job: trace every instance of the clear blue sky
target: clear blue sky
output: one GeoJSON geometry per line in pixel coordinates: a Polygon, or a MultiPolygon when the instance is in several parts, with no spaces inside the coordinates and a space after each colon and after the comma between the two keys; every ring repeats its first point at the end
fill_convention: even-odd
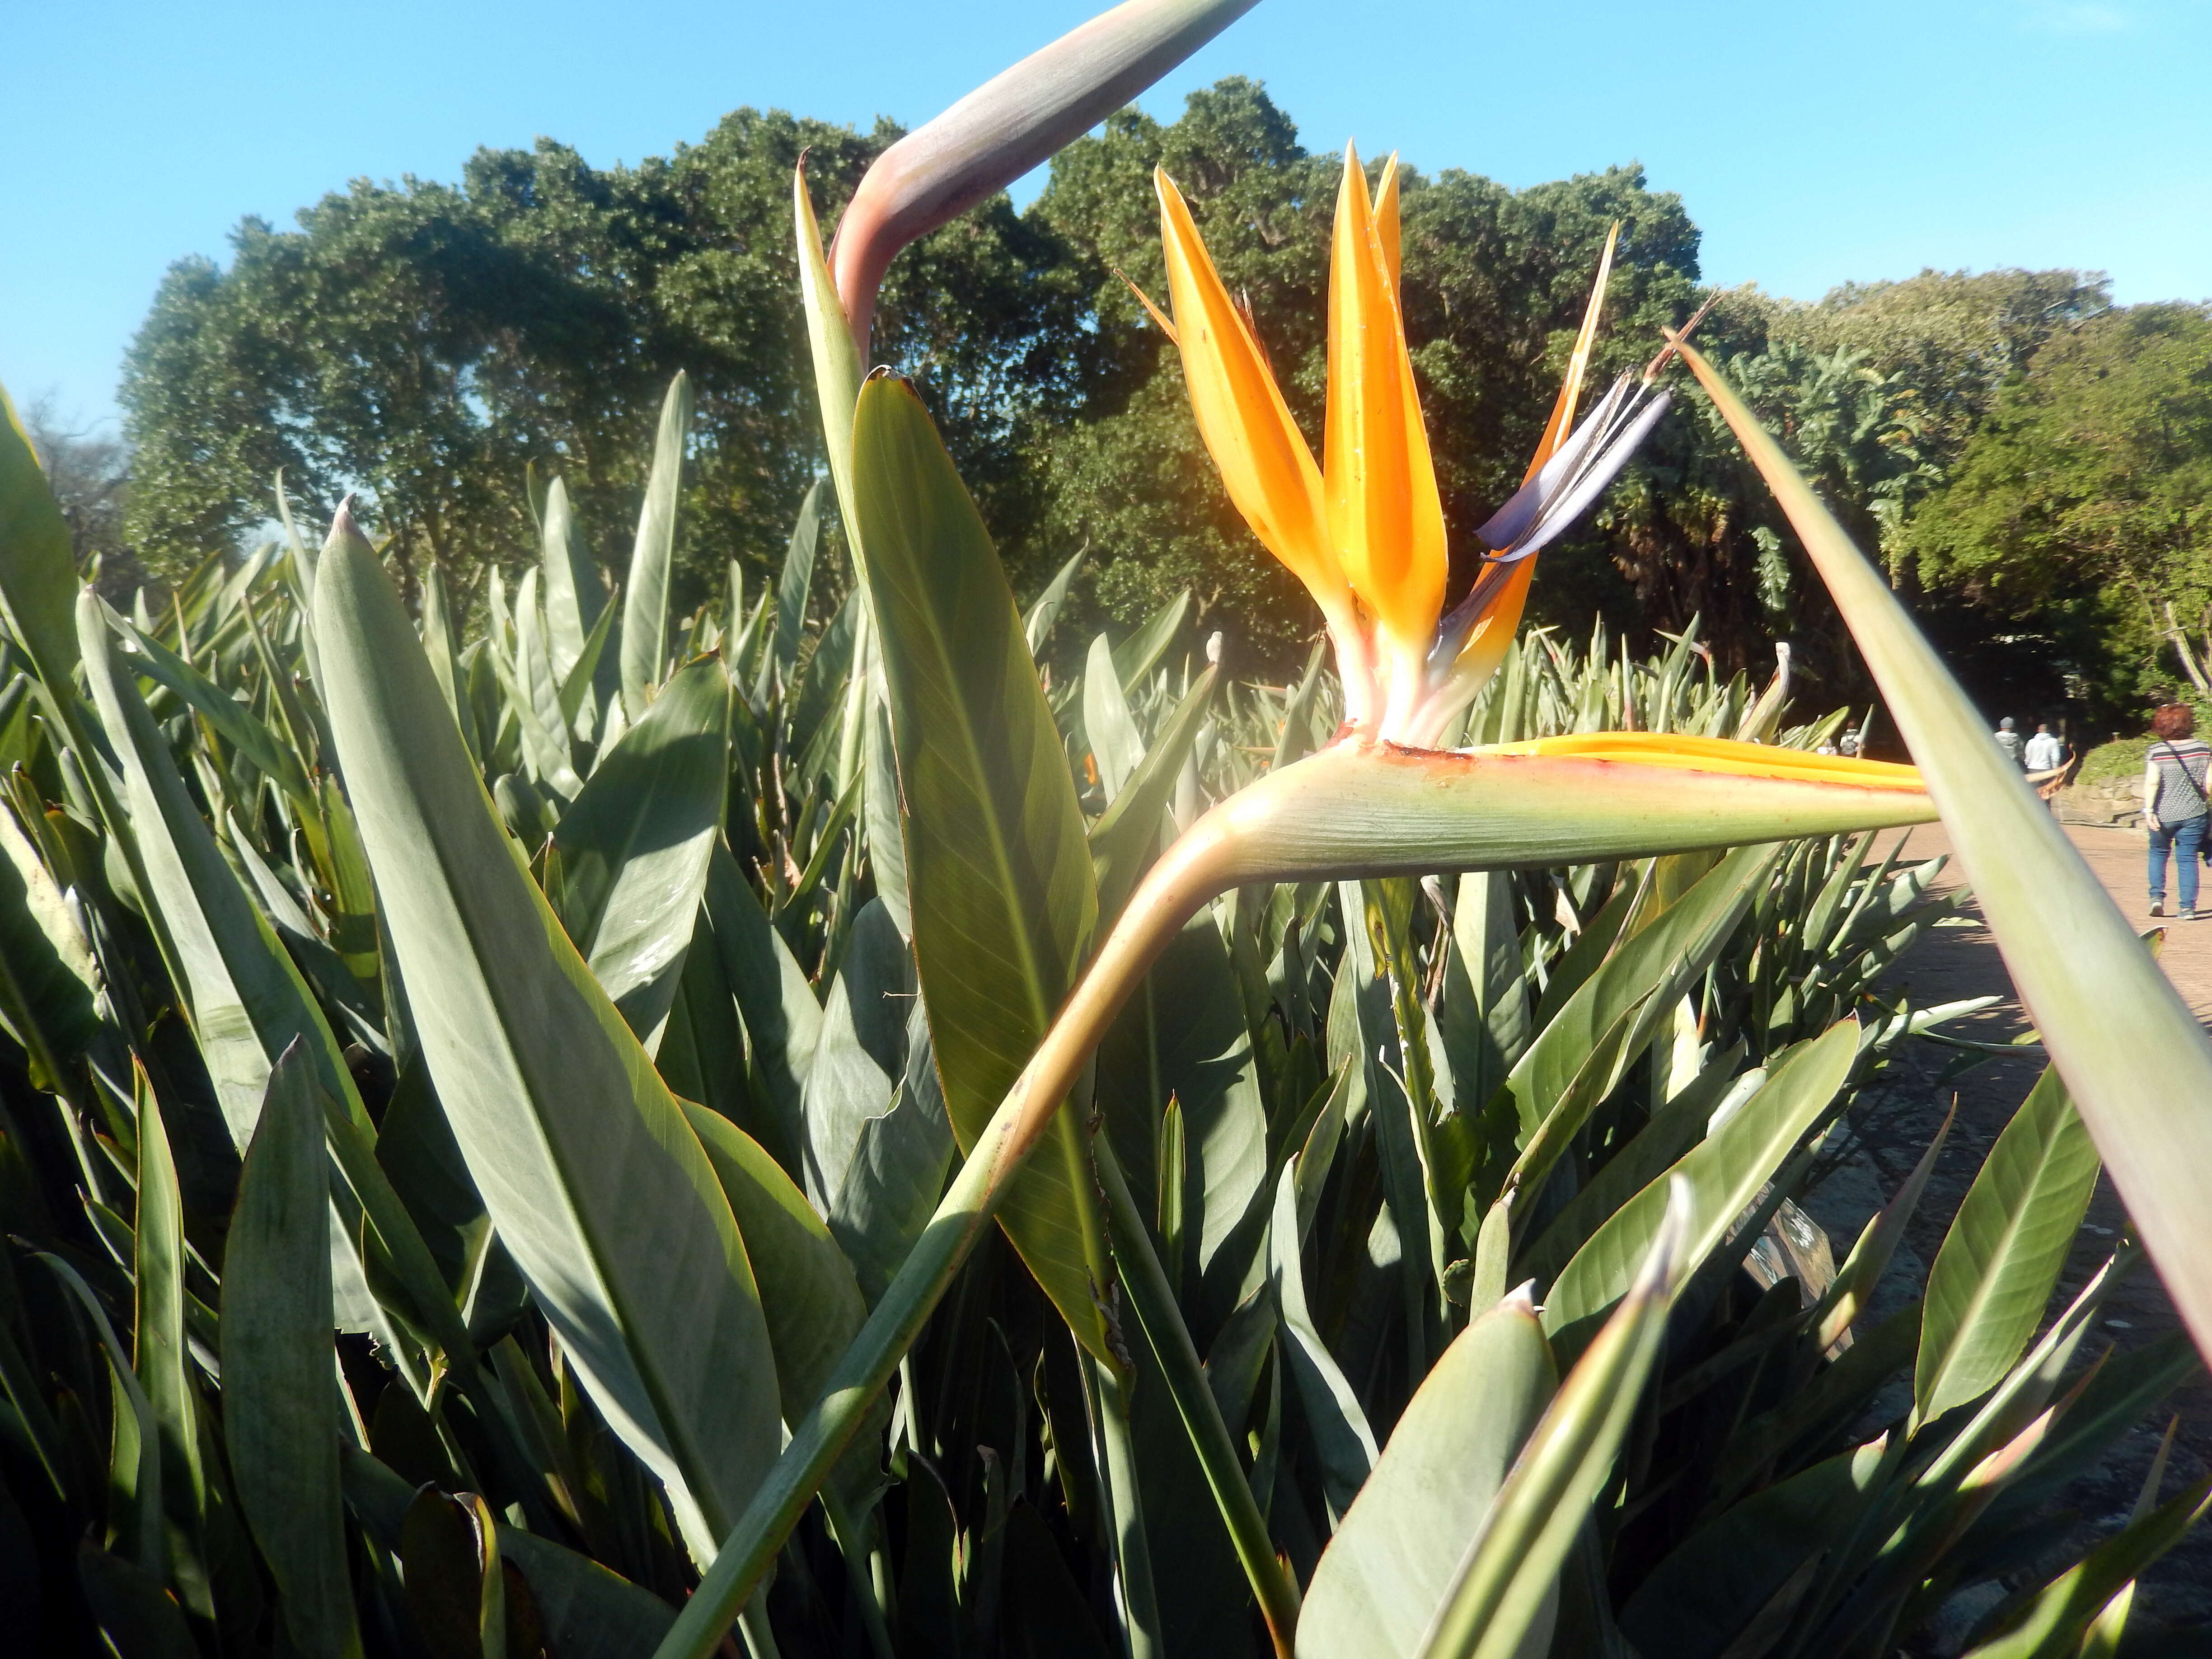
{"type": "MultiPolygon", "coordinates": [[[[1518,186],[1635,158],[1658,187],[1679,191],[1705,234],[1705,277],[1812,298],[1844,279],[1905,276],[1922,266],[2065,265],[2109,270],[2122,301],[2212,296],[2212,0],[1862,0],[1862,3],[1504,4],[1409,0],[1393,7],[1267,0],[1145,100],[1170,117],[1188,88],[1237,72],[1263,79],[1313,148],[1398,149],[1423,170],[1462,166],[1518,186]]],[[[599,166],[665,151],[744,103],[865,124],[880,112],[912,125],[1104,3],[1103,0],[662,1],[654,6],[406,0],[339,6],[220,0],[187,6],[137,0],[0,1],[0,378],[20,400],[47,392],[89,418],[109,416],[121,356],[168,261],[195,252],[225,257],[228,228],[249,213],[289,226],[294,210],[354,176],[453,179],[472,149],[556,136],[599,166]]]]}

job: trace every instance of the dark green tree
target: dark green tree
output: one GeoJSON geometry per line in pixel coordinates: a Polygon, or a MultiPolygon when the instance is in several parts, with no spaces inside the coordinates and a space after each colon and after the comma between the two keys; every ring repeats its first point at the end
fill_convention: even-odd
{"type": "MultiPolygon", "coordinates": [[[[800,153],[829,224],[873,155],[895,137],[740,109],[700,143],[631,167],[596,170],[561,144],[477,154],[458,185],[360,181],[302,212],[296,232],[246,221],[226,269],[197,258],[173,267],[131,355],[123,393],[141,479],[128,532],[154,569],[174,573],[267,520],[274,473],[317,513],[354,489],[406,569],[434,562],[464,587],[488,564],[517,557],[531,542],[526,468],[566,474],[595,550],[617,570],[626,552],[660,394],[678,368],[690,373],[698,412],[678,558],[693,599],[720,579],[725,558],[772,561],[817,460],[818,440],[797,301],[788,191],[800,153]]],[[[1022,412],[1066,394],[1075,314],[1052,246],[999,198],[931,239],[900,264],[878,314],[878,352],[924,379],[971,479],[992,503],[1021,481],[1007,447],[1022,412]]]]}
{"type": "MultiPolygon", "coordinates": [[[[1194,432],[1176,358],[1121,279],[1159,295],[1164,283],[1152,169],[1163,167],[1186,193],[1228,287],[1244,298],[1294,412],[1319,453],[1325,393],[1328,246],[1341,162],[1335,154],[1309,155],[1291,120],[1255,82],[1234,78],[1193,95],[1174,124],[1127,112],[1055,159],[1050,182],[1030,210],[1080,261],[1096,322],[1094,368],[1085,419],[1042,429],[1031,451],[1047,476],[1041,532],[1053,548],[1092,547],[1098,608],[1127,621],[1185,585],[1195,589],[1203,611],[1233,620],[1262,659],[1281,665],[1316,623],[1297,585],[1268,559],[1229,506],[1194,432]]],[[[1607,314],[1607,371],[1641,362],[1657,343],[1656,323],[1680,321],[1695,302],[1697,234],[1675,196],[1649,191],[1640,169],[1627,167],[1516,192],[1472,173],[1401,172],[1405,308],[1453,542],[1456,586],[1470,581],[1478,546],[1473,532],[1514,489],[1550,407],[1610,223],[1624,225],[1607,314]]],[[[1624,597],[1602,556],[1588,544],[1560,552],[1546,603],[1587,617],[1591,592],[1624,597]]]]}
{"type": "Polygon", "coordinates": [[[1910,521],[1907,544],[1923,585],[1964,599],[1987,632],[2003,635],[2017,652],[2059,659],[2081,696],[2122,700],[2167,690],[2176,675],[2163,636],[2166,604],[2194,619],[2212,589],[2212,307],[2166,303],[2117,309],[2049,340],[1999,394],[1992,415],[1969,441],[1946,489],[1930,497],[1910,521]]]}

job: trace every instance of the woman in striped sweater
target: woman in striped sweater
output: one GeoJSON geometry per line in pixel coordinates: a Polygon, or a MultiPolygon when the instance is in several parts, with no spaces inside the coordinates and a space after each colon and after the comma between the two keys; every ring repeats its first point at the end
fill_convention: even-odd
{"type": "Polygon", "coordinates": [[[2154,739],[2147,756],[2142,792],[2148,839],[2149,915],[2163,917],[2168,850],[2176,856],[2180,919],[2196,920],[2199,855],[2208,825],[2207,778],[2212,771],[2212,748],[2196,737],[2193,710],[2181,704],[2160,707],[2153,716],[2154,739]]]}

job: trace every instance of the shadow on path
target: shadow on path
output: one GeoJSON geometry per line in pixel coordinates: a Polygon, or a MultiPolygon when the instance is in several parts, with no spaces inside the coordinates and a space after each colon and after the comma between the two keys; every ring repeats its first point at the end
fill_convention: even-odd
{"type": "MultiPolygon", "coordinates": [[[[1902,1045],[1880,1082],[1863,1094],[1852,1116],[1886,1194],[1897,1189],[1926,1148],[1955,1092],[1959,1118],[1910,1230],[1909,1243],[1931,1264],[1958,1207],[1990,1148],[2044,1068],[2040,1048],[1989,1060],[1946,1079],[1958,1050],[1920,1040],[1902,1045]]],[[[1993,937],[1971,903],[1961,924],[1931,929],[1881,981],[1885,995],[1905,994],[1918,1007],[1990,994],[2004,999],[1996,1007],[1946,1029],[1978,1042],[2008,1043],[2029,1030],[1993,937]]],[[[2069,1491],[2063,1501],[2092,1522],[2100,1538],[2119,1528],[2135,1499],[2166,1425],[2162,1416],[2133,1430],[2100,1472],[2069,1491]]],[[[2136,1613],[2162,1621],[2212,1620],[2212,1528],[2200,1528],[2146,1577],[2136,1613]]],[[[2120,908],[2138,930],[2161,925],[2147,915],[2144,841],[2140,832],[2069,825],[2068,834],[2120,908]]],[[[2146,1261],[2110,1295],[2089,1353],[2107,1343],[2124,1351],[2179,1326],[2154,1269],[2146,1261]]],[[[2212,922],[2169,921],[2160,963],[2199,1018],[2212,1022],[2212,922]]],[[[2053,1311],[2070,1299],[2108,1253],[2126,1218],[2108,1179],[2101,1180],[2062,1279],[2053,1311]]],[[[2181,1425],[2164,1495],[2212,1462],[2212,1389],[2200,1374],[2196,1383],[2172,1397],[2181,1425]]],[[[1921,861],[1952,851],[1940,824],[1907,831],[1905,860],[1921,861]]],[[[1956,888],[1962,879],[1954,866],[1947,867],[1936,887],[1956,888]]],[[[2199,902],[2212,906],[2212,880],[2199,902]]]]}

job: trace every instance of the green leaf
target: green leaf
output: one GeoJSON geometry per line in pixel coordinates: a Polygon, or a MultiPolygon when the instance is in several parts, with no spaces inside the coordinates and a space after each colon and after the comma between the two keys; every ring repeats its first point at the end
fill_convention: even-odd
{"type": "Polygon", "coordinates": [[[1678,1204],[1686,1205],[1680,1261],[1692,1272],[1726,1242],[1729,1230],[1826,1111],[1856,1060],[1859,1026],[1847,1018],[1818,1038],[1790,1050],[1771,1068],[1767,1080],[1714,1133],[1611,1217],[1574,1255],[1545,1297],[1544,1321],[1547,1330],[1575,1346],[1577,1327],[1589,1328],[1627,1291],[1654,1239],[1678,1204]]]}
{"type": "Polygon", "coordinates": [[[761,1286],[768,1335],[775,1354],[785,1412],[795,1423],[812,1403],[865,1318],[866,1310],[853,1270],[824,1224],[780,1165],[738,1127],[702,1107],[684,1102],[684,1110],[730,1202],[761,1286]]]}
{"type": "Polygon", "coordinates": [[[1119,682],[1108,639],[1103,633],[1091,642],[1081,684],[1084,724],[1105,796],[1109,802],[1118,795],[1145,756],[1146,746],[1119,682]]]}
{"type": "Polygon", "coordinates": [[[11,400],[0,392],[0,605],[9,633],[24,646],[51,696],[66,698],[78,658],[78,641],[70,619],[77,584],[69,529],[11,400]]]}
{"type": "Polygon", "coordinates": [[[126,1559],[106,1553],[88,1540],[79,1544],[77,1554],[78,1583],[108,1649],[121,1659],[198,1659],[198,1653],[182,1612],[157,1577],[126,1559]]]}
{"type": "Polygon", "coordinates": [[[1716,1058],[1695,1079],[1656,1111],[1640,1131],[1592,1175],[1538,1236],[1514,1260],[1518,1273],[1548,1284],[1604,1221],[1663,1174],[1705,1135],[1709,1121],[1735,1095],[1747,1095],[1765,1083],[1765,1067],[1738,1075],[1743,1056],[1741,1041],[1716,1058]]]}
{"type": "Polygon", "coordinates": [[[1278,1351],[1297,1385],[1319,1456],[1323,1486],[1332,1513],[1344,1514],[1370,1476],[1377,1455],[1372,1431],[1357,1395],[1315,1327],[1308,1309],[1301,1264],[1294,1169],[1286,1165],[1278,1183],[1268,1247],[1269,1273],[1284,1339],[1278,1351]]]}
{"type": "Polygon", "coordinates": [[[895,751],[888,708],[880,698],[870,697],[865,705],[864,763],[866,770],[863,802],[867,860],[877,892],[903,939],[910,940],[912,929],[895,751]]]}
{"type": "MultiPolygon", "coordinates": [[[[141,696],[128,662],[114,648],[98,597],[88,590],[78,605],[77,622],[87,677],[107,735],[121,763],[132,835],[146,872],[149,900],[160,914],[198,1043],[234,1140],[241,1149],[250,1141],[272,1066],[294,1040],[303,1040],[319,1084],[364,1125],[368,1119],[335,1042],[297,969],[218,849],[141,696]]],[[[417,661],[422,654],[410,627],[406,644],[417,661]]]]}
{"type": "Polygon", "coordinates": [[[1510,874],[1478,872],[1460,876],[1452,909],[1450,945],[1437,1012],[1437,1026],[1452,1077],[1455,1097],[1474,1109],[1490,1100],[1518,1060],[1531,1036],[1528,990],[1522,970],[1510,874]]]}
{"type": "Polygon", "coordinates": [[[849,1260],[869,1304],[878,1300],[924,1230],[944,1190],[946,1171],[955,1148],[935,1068],[927,1017],[917,1000],[908,1018],[905,1070],[887,1111],[863,1122],[825,1220],[849,1260]]]}
{"type": "Polygon", "coordinates": [[[563,477],[556,476],[548,486],[541,527],[541,568],[552,668],[556,678],[566,684],[585,659],[587,639],[599,629],[603,613],[608,609],[605,584],[577,526],[563,477]]]}
{"type": "Polygon", "coordinates": [[[674,1620],[674,1611],[657,1596],[587,1558],[552,1541],[502,1523],[495,1529],[501,1557],[520,1571],[534,1598],[550,1655],[590,1655],[592,1659],[648,1659],[674,1620]]]}
{"type": "Polygon", "coordinates": [[[684,450],[692,419],[693,402],[687,374],[679,370],[665,397],[659,422],[653,456],[623,600],[620,658],[622,696],[629,721],[641,720],[667,665],[670,635],[669,613],[677,512],[680,497],[684,450]]]}
{"type": "Polygon", "coordinates": [[[540,571],[533,568],[525,572],[516,599],[515,677],[521,696],[549,750],[561,767],[574,770],[569,730],[570,710],[564,704],[562,679],[556,668],[539,594],[540,571]]]}
{"type": "Polygon", "coordinates": [[[24,1017],[37,1027],[36,1032],[15,1032],[27,1050],[43,1040],[58,1063],[72,1060],[94,1041],[102,1022],[94,999],[99,980],[89,945],[70,912],[64,896],[19,823],[13,803],[0,802],[0,967],[11,980],[24,1017]]]}
{"type": "Polygon", "coordinates": [[[197,1534],[203,1522],[207,1493],[200,1453],[198,1413],[186,1348],[184,1218],[176,1166],[158,1097],[141,1078],[137,1091],[139,1156],[136,1217],[135,1353],[137,1368],[161,1437],[167,1507],[197,1534]]]}
{"type": "Polygon", "coordinates": [[[1320,1559],[1297,1626],[1297,1651],[1321,1659],[1402,1659],[1413,1654],[1451,1583],[1467,1543],[1480,1532],[1499,1486],[1554,1392],[1557,1376],[1538,1322],[1526,1300],[1508,1300],[1478,1317],[1446,1348],[1404,1410],[1371,1474],[1320,1559]]]}
{"type": "Polygon", "coordinates": [[[1739,1504],[1692,1533],[1650,1572],[1621,1611],[1621,1629],[1646,1659],[1704,1659],[1738,1650],[1731,1646],[1805,1568],[1842,1543],[1873,1496],[1883,1458],[1883,1443],[1877,1442],[1822,1462],[1739,1504]]]}
{"type": "Polygon", "coordinates": [[[1193,598],[1188,588],[1157,610],[1140,627],[1110,653],[1114,670],[1120,689],[1127,691],[1139,685],[1160,663],[1182,628],[1193,598]]]}
{"type": "Polygon", "coordinates": [[[1279,770],[1292,764],[1310,753],[1321,736],[1315,732],[1316,707],[1322,684],[1322,669],[1328,653],[1326,639],[1314,642],[1301,678],[1285,704],[1282,726],[1271,762],[1272,769],[1279,770]]]}
{"type": "Polygon", "coordinates": [[[1448,1596],[1419,1650],[1425,1659],[1510,1659],[1545,1651],[1550,1639],[1559,1573],[1612,1468],[1665,1335],[1673,1296],[1693,1259],[1687,1252],[1693,1204],[1686,1188],[1675,1188],[1637,1278],[1567,1377],[1520,1453],[1456,1571],[1448,1596]]]}
{"type": "MultiPolygon", "coordinates": [[[[574,769],[566,727],[558,722],[559,709],[535,694],[526,679],[536,678],[542,684],[544,676],[532,674],[530,663],[511,664],[500,647],[500,636],[506,630],[497,595],[494,592],[495,635],[483,644],[505,704],[505,719],[511,720],[532,780],[556,792],[563,801],[574,798],[582,786],[574,769]]],[[[518,630],[518,644],[530,648],[536,637],[534,622],[518,630]]],[[[524,599],[534,600],[535,571],[526,577],[524,599]]],[[[542,653],[531,648],[530,654],[542,658],[542,653]]]]}
{"type": "Polygon", "coordinates": [[[398,1553],[406,1603],[413,1625],[435,1659],[501,1659],[505,1653],[506,1595],[495,1534],[478,1497],[470,1493],[460,1499],[426,1485],[410,1504],[403,1523],[398,1553]]]}
{"type": "Polygon", "coordinates": [[[162,1462],[158,1429],[151,1407],[101,1303],[76,1269],[58,1255],[41,1251],[39,1256],[82,1307],[106,1358],[115,1395],[112,1444],[108,1468],[110,1527],[131,1549],[135,1565],[152,1578],[157,1589],[167,1582],[167,1556],[163,1523],[162,1462]],[[118,1513],[121,1501],[131,1504],[128,1513],[118,1513]]]}
{"type": "MultiPolygon", "coordinates": [[[[968,1151],[1046,1034],[1071,986],[1097,916],[1096,897],[1080,808],[1003,574],[976,512],[914,391],[902,380],[878,377],[862,392],[854,435],[863,570],[879,629],[905,813],[907,870],[917,965],[950,1119],[968,1151]]],[[[1063,1104],[1046,1152],[1018,1176],[998,1216],[1026,1263],[1086,1348],[1113,1359],[1095,1291],[1110,1280],[1082,1126],[1063,1104]]]]}
{"type": "Polygon", "coordinates": [[[1678,998],[1705,972],[1735,930],[1783,850],[1778,845],[1752,845],[1735,849],[1656,921],[1614,951],[1545,1026],[1510,1074],[1507,1084],[1517,1103],[1525,1144],[1516,1172],[1524,1188],[1540,1181],[1590,1110],[1606,1097],[1678,998]]]}
{"type": "Polygon", "coordinates": [[[2084,1215],[2100,1168],[2096,1151],[2055,1069],[2047,1068],[1992,1147],[1953,1222],[1929,1272],[1913,1390],[1918,1421],[1927,1422],[1981,1395],[2002,1381],[2034,1335],[2084,1215]]]}
{"type": "Polygon", "coordinates": [[[706,902],[724,973],[744,1022],[757,1092],[772,1115],[775,1133],[769,1144],[787,1170],[799,1170],[805,1139],[803,1109],[804,1083],[817,1045],[823,1012],[813,989],[773,925],[726,845],[718,842],[710,848],[706,902]]]}
{"type": "Polygon", "coordinates": [[[825,1215],[841,1190],[866,1123],[888,1113],[903,1061],[907,1014],[913,995],[911,958],[885,907],[873,900],[855,917],[842,963],[833,982],[804,1091],[803,1175],[808,1195],[825,1215]]]}
{"type": "Polygon", "coordinates": [[[1024,635],[1033,659],[1040,655],[1062,609],[1073,580],[1089,552],[1087,543],[1065,562],[1024,616],[1024,635]]]}
{"type": "Polygon", "coordinates": [[[1164,816],[1206,718],[1218,680],[1218,668],[1209,665],[1175,708],[1104,813],[1090,829],[1089,842],[1102,918],[1115,915],[1152,860],[1163,831],[1164,816]]]}
{"type": "Polygon", "coordinates": [[[824,445],[848,546],[855,544],[860,530],[853,477],[853,417],[866,372],[824,257],[819,230],[806,185],[803,155],[793,177],[794,229],[802,307],[805,317],[824,445]]]}
{"type": "Polygon", "coordinates": [[[313,809],[313,794],[297,756],[244,705],[149,635],[129,624],[124,625],[136,653],[143,658],[143,672],[185,702],[262,773],[310,811],[313,809]]]}
{"type": "Polygon", "coordinates": [[[709,855],[720,831],[729,780],[731,684],[720,660],[707,657],[681,670],[599,763],[554,832],[561,858],[562,921],[599,983],[650,1053],[656,1049],[678,985],[707,884],[709,855]]]}
{"type": "Polygon", "coordinates": [[[1049,1528],[1033,1506],[1024,1502],[1015,1504],[1006,1523],[1002,1601],[999,1615],[1004,1652],[1009,1659],[1108,1659],[1111,1650],[1098,1630],[1084,1593],[1073,1577],[1049,1528]]]}
{"type": "Polygon", "coordinates": [[[2183,1317],[2205,1352],[2212,1352],[2212,1212],[2204,1203],[2205,1172],[2212,1170],[2212,1118],[2196,1104],[2212,1098],[2212,1042],[2049,811],[1986,737],[1987,726],[1893,592],[1727,384],[1692,348],[1681,353],[1775,494],[1832,593],[1923,775],[2015,984],[2183,1317]]]}
{"type": "Polygon", "coordinates": [[[2193,1482],[2172,1499],[2130,1524],[2039,1591],[2008,1632],[1971,1650],[1966,1659],[2069,1659],[2078,1651],[2086,1631],[2115,1595],[2176,1544],[2212,1507],[2212,1475],[2193,1482]]]}
{"type": "Polygon", "coordinates": [[[295,1045],[278,1061],[247,1153],[223,1257],[221,1330],[225,1435],[232,1480],[244,1516],[278,1587],[278,1610],[293,1647],[310,1659],[337,1659],[360,1652],[340,1505],[338,1448],[340,1425],[331,1340],[328,1176],[321,1091],[304,1049],[295,1045]]]}
{"type": "Polygon", "coordinates": [[[778,583],[773,657],[777,684],[787,684],[796,666],[818,547],[823,479],[817,478],[809,487],[796,519],[778,583]]]}
{"type": "Polygon", "coordinates": [[[1710,1488],[1716,1502],[1725,1502],[1765,1478],[1778,1459],[1784,1459],[1816,1435],[1832,1434],[1835,1424],[1856,1421],[1881,1389],[1911,1362],[1917,1344],[1920,1302],[1917,1297],[1856,1339],[1839,1357],[1819,1368],[1809,1382],[1735,1431],[1710,1471],[1710,1488]]]}
{"type": "Polygon", "coordinates": [[[704,1559],[774,1457],[781,1435],[773,1358],[745,1250],[710,1164],[641,1048],[572,945],[505,834],[450,720],[403,609],[370,550],[343,514],[325,550],[314,601],[333,734],[433,1081],[493,1221],[610,1425],[667,1486],[687,1542],[704,1559]]]}

